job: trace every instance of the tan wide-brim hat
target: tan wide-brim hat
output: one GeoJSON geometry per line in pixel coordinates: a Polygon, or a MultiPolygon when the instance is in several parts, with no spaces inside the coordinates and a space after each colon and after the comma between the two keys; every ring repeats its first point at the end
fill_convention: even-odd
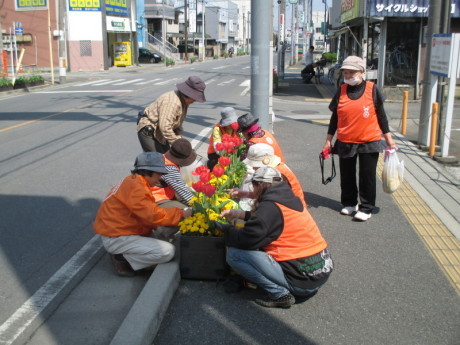
{"type": "Polygon", "coordinates": [[[183,94],[188,97],[198,102],[205,102],[206,100],[204,92],[206,86],[203,80],[196,76],[191,76],[184,82],[176,84],[177,89],[183,94]]]}
{"type": "Polygon", "coordinates": [[[366,70],[366,62],[361,57],[355,56],[348,56],[343,62],[341,67],[339,68],[342,70],[355,70],[363,72],[366,70]]]}

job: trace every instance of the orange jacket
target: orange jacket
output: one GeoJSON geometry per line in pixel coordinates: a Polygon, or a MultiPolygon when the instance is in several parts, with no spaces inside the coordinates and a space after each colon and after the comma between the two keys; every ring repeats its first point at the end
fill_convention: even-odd
{"type": "Polygon", "coordinates": [[[264,143],[269,145],[273,147],[275,155],[281,158],[281,160],[284,164],[285,160],[285,159],[281,149],[279,145],[273,135],[267,130],[263,130],[265,134],[264,135],[264,136],[259,138],[253,137],[255,138],[250,138],[249,141],[256,144],[257,143],[264,143]]]}
{"type": "Polygon", "coordinates": [[[293,172],[286,164],[281,162],[278,166],[275,167],[278,171],[286,177],[289,184],[290,185],[295,196],[299,197],[302,202],[305,208],[306,206],[306,202],[304,198],[304,193],[301,185],[296,176],[293,172]]]}
{"type": "Polygon", "coordinates": [[[159,225],[170,226],[176,226],[183,216],[183,210],[176,208],[165,209],[158,207],[152,195],[148,182],[141,175],[133,174],[126,177],[111,189],[105,198],[98,211],[94,225],[95,232],[101,235],[111,237],[115,237],[129,235],[149,235],[152,229],[159,225]]]}
{"type": "Polygon", "coordinates": [[[372,82],[366,82],[366,88],[362,96],[356,100],[352,100],[348,97],[346,89],[348,84],[342,84],[337,111],[338,118],[337,129],[337,139],[342,142],[349,143],[358,143],[376,141],[382,139],[382,132],[378,123],[372,92],[374,85],[372,82]]]}
{"type": "Polygon", "coordinates": [[[280,209],[283,215],[284,223],[284,228],[279,238],[262,248],[277,261],[285,261],[314,255],[320,252],[326,248],[327,244],[325,240],[322,236],[317,225],[308,211],[304,208],[302,212],[298,212],[279,203],[275,203],[280,209]]]}
{"type": "MultiPolygon", "coordinates": [[[[152,194],[154,198],[157,203],[164,200],[173,200],[175,196],[175,192],[173,188],[169,186],[162,187],[158,186],[153,186],[155,187],[150,187],[152,194]]],[[[175,166],[180,172],[180,167],[171,161],[163,154],[165,161],[165,165],[171,165],[175,166]]]]}

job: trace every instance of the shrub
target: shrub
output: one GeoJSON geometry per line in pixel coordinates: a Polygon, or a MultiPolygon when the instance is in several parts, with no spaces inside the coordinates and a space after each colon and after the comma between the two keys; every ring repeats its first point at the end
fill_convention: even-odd
{"type": "Polygon", "coordinates": [[[228,53],[226,52],[222,52],[221,55],[221,57],[227,58],[228,57],[228,53]]]}
{"type": "Polygon", "coordinates": [[[12,84],[10,80],[4,77],[0,78],[0,87],[3,87],[12,86],[12,84]]]}
{"type": "Polygon", "coordinates": [[[337,55],[336,53],[328,52],[326,53],[325,53],[322,55],[326,58],[327,62],[333,63],[337,61],[337,55]]]}

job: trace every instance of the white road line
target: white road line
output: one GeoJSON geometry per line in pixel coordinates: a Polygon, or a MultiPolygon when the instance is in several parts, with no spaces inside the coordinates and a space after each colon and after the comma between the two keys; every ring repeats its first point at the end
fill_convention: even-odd
{"type": "Polygon", "coordinates": [[[21,334],[40,314],[47,306],[73,278],[77,275],[79,271],[102,246],[99,235],[96,235],[88,242],[68,261],[38,290],[14,313],[0,327],[0,344],[7,345],[12,344],[21,334]]]}
{"type": "Polygon", "coordinates": [[[242,69],[247,69],[251,68],[251,66],[247,66],[242,69]]]}
{"type": "Polygon", "coordinates": [[[91,85],[94,86],[98,86],[105,85],[113,83],[120,82],[125,80],[127,79],[117,79],[115,80],[111,80],[95,84],[91,85]]]}
{"type": "Polygon", "coordinates": [[[170,79],[160,82],[155,83],[154,85],[164,85],[170,83],[168,82],[173,82],[173,83],[180,78],[173,78],[171,79],[170,79]]]}
{"type": "Polygon", "coordinates": [[[227,66],[220,66],[218,67],[211,68],[214,70],[217,70],[229,67],[227,66]]]}
{"type": "Polygon", "coordinates": [[[43,94],[49,94],[68,93],[116,93],[131,92],[134,90],[100,90],[94,89],[92,90],[86,90],[58,91],[42,91],[36,92],[34,93],[43,94]]]}
{"type": "Polygon", "coordinates": [[[207,86],[212,83],[216,81],[216,79],[212,78],[210,79],[205,82],[206,83],[206,87],[207,86]]]}
{"type": "Polygon", "coordinates": [[[230,79],[232,80],[225,81],[221,83],[218,84],[218,86],[224,86],[228,84],[233,82],[234,81],[236,80],[234,79],[230,79]]]}
{"type": "Polygon", "coordinates": [[[113,85],[122,85],[129,84],[137,82],[144,80],[144,78],[142,78],[138,79],[130,80],[118,83],[114,83],[113,85]]]}
{"type": "Polygon", "coordinates": [[[103,82],[108,80],[110,79],[101,79],[99,80],[87,82],[80,84],[74,85],[77,86],[84,86],[93,84],[103,82]]]}
{"type": "Polygon", "coordinates": [[[158,78],[150,80],[149,80],[137,83],[134,85],[142,85],[150,83],[154,83],[156,81],[162,80],[162,78],[158,78]]]}
{"type": "Polygon", "coordinates": [[[212,131],[212,127],[206,127],[208,128],[204,128],[191,142],[192,147],[195,149],[199,142],[204,141],[203,139],[204,139],[208,138],[211,131],[212,131]]]}
{"type": "Polygon", "coordinates": [[[240,86],[245,87],[247,87],[242,91],[243,92],[239,95],[244,96],[250,91],[250,79],[247,79],[243,81],[240,85],[240,86]]]}

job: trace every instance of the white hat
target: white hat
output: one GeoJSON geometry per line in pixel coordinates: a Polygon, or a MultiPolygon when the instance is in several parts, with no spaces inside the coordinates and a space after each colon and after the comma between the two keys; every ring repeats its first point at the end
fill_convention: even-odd
{"type": "Polygon", "coordinates": [[[281,158],[275,155],[273,147],[267,144],[261,143],[256,143],[258,144],[251,145],[248,150],[247,157],[243,162],[247,165],[253,168],[259,168],[265,166],[276,167],[281,162],[281,158]]]}
{"type": "Polygon", "coordinates": [[[265,182],[272,184],[276,184],[281,182],[283,181],[282,176],[282,174],[277,170],[273,168],[268,166],[264,166],[257,170],[254,174],[252,178],[252,181],[265,182]]]}

